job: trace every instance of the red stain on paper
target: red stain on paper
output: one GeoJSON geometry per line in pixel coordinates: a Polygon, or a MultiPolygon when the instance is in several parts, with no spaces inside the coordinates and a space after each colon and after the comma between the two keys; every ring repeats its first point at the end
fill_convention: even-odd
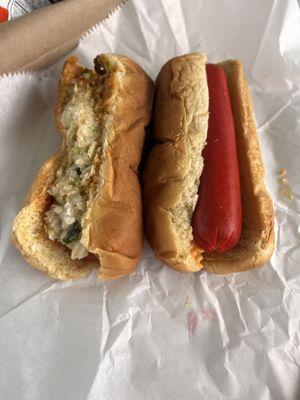
{"type": "Polygon", "coordinates": [[[188,328],[188,332],[190,337],[194,334],[197,326],[198,321],[198,317],[195,311],[194,310],[190,310],[187,315],[188,328]]]}
{"type": "Polygon", "coordinates": [[[205,319],[214,319],[216,318],[216,314],[212,309],[206,308],[208,309],[203,309],[201,313],[201,314],[204,320],[205,319]]]}

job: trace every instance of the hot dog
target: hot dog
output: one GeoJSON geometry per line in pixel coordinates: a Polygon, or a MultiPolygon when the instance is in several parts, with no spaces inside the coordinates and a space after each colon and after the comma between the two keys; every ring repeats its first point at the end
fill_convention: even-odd
{"type": "Polygon", "coordinates": [[[102,54],[95,59],[95,72],[78,64],[75,57],[70,57],[65,63],[59,82],[56,109],[56,119],[57,127],[62,136],[62,143],[58,152],[44,163],[32,186],[24,206],[14,220],[12,237],[16,246],[30,264],[56,279],[65,279],[78,278],[86,274],[94,267],[98,267],[98,277],[104,280],[116,278],[130,273],[136,266],[141,255],[143,238],[142,217],[142,198],[137,172],[145,136],[145,127],[150,119],[154,86],[152,81],[140,67],[127,57],[109,54],[102,54]]]}
{"type": "Polygon", "coordinates": [[[207,64],[206,69],[209,98],[209,119],[207,137],[207,143],[203,151],[204,165],[198,192],[198,200],[193,215],[192,222],[194,242],[202,249],[206,251],[213,251],[224,252],[235,246],[240,239],[242,222],[240,183],[235,130],[226,75],[223,69],[217,65],[207,64]]]}
{"type": "Polygon", "coordinates": [[[214,273],[229,273],[255,268],[264,263],[271,257],[274,246],[274,214],[271,200],[264,185],[264,172],[254,120],[250,97],[242,66],[239,61],[226,61],[217,65],[206,65],[206,58],[204,54],[193,54],[174,58],[164,65],[156,81],[156,89],[153,122],[153,135],[156,142],[149,156],[144,174],[144,209],[146,236],[157,257],[176,270],[194,272],[202,268],[214,273]]]}

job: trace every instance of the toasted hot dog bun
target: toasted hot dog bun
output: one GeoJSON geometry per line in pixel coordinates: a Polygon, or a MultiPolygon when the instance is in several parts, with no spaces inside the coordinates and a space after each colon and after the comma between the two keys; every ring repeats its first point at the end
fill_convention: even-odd
{"type": "MultiPolygon", "coordinates": [[[[144,129],[150,119],[153,91],[153,83],[143,70],[127,57],[114,55],[102,55],[95,58],[95,71],[105,67],[105,76],[102,80],[93,72],[77,64],[76,58],[72,57],[67,60],[64,66],[59,83],[56,110],[56,125],[63,137],[61,148],[57,154],[45,162],[31,188],[24,207],[15,218],[12,237],[15,244],[27,261],[33,266],[54,278],[61,279],[79,278],[87,273],[94,266],[99,267],[99,278],[104,280],[116,278],[130,273],[138,263],[142,249],[143,232],[142,221],[141,192],[137,172],[141,156],[145,133],[144,129]],[[71,149],[67,147],[67,132],[63,117],[64,109],[76,91],[75,87],[83,79],[87,79],[87,87],[91,90],[93,103],[92,107],[101,130],[92,167],[94,174],[86,192],[87,200],[86,213],[82,223],[82,235],[80,241],[88,252],[87,256],[81,259],[71,259],[71,249],[55,240],[50,240],[46,228],[45,215],[54,199],[48,192],[54,182],[63,157],[71,149]]],[[[74,103],[73,108],[80,105],[74,103]]],[[[82,128],[79,123],[78,129],[82,128]]]]}
{"type": "Polygon", "coordinates": [[[274,247],[274,215],[272,203],[264,184],[264,169],[259,146],[249,91],[241,62],[229,60],[219,64],[224,70],[227,77],[236,132],[242,202],[242,234],[237,246],[223,253],[204,252],[193,243],[191,223],[201,176],[203,162],[201,152],[205,144],[208,122],[208,93],[205,69],[205,57],[201,54],[193,54],[172,59],[162,69],[156,81],[156,101],[154,115],[154,137],[159,140],[150,153],[144,176],[145,229],[147,238],[156,255],[164,262],[176,270],[188,272],[193,272],[203,268],[213,273],[223,274],[248,270],[262,265],[271,257],[274,247]]]}

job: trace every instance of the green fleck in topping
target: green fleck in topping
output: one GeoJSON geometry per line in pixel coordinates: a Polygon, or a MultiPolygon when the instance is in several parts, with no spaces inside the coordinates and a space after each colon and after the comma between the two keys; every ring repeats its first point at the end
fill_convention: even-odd
{"type": "Polygon", "coordinates": [[[79,222],[77,221],[75,221],[70,227],[66,235],[63,239],[63,243],[68,244],[78,239],[79,235],[81,231],[81,226],[79,222]]]}
{"type": "Polygon", "coordinates": [[[75,170],[78,176],[82,175],[81,174],[81,169],[78,167],[76,167],[75,170]]]}
{"type": "Polygon", "coordinates": [[[91,127],[91,131],[95,133],[99,131],[99,126],[97,125],[95,125],[91,127]]]}
{"type": "Polygon", "coordinates": [[[86,79],[90,79],[91,77],[91,76],[90,72],[86,72],[81,75],[86,79]]]}

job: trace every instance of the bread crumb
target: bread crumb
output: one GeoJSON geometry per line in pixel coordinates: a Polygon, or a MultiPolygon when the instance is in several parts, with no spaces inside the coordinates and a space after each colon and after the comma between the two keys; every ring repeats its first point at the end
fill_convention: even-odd
{"type": "Polygon", "coordinates": [[[192,306],[192,301],[190,297],[191,296],[187,296],[186,300],[185,301],[185,308],[191,308],[192,306]]]}
{"type": "Polygon", "coordinates": [[[294,196],[294,194],[292,189],[290,186],[286,177],[287,171],[284,169],[280,169],[279,172],[279,176],[280,188],[279,192],[280,196],[286,200],[291,201],[293,200],[294,196]]]}

